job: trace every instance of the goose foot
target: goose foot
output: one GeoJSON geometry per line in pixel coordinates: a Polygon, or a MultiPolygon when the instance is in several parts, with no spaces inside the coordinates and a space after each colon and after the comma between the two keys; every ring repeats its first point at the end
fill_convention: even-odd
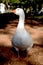
{"type": "Polygon", "coordinates": [[[28,62],[28,54],[26,50],[22,51],[23,50],[19,50],[18,55],[18,61],[23,61],[28,62]]]}

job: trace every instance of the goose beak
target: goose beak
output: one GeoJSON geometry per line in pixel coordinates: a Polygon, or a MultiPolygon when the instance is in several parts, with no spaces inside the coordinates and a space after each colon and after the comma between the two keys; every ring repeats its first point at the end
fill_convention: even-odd
{"type": "Polygon", "coordinates": [[[15,13],[16,13],[16,10],[13,10],[10,12],[15,13]]]}

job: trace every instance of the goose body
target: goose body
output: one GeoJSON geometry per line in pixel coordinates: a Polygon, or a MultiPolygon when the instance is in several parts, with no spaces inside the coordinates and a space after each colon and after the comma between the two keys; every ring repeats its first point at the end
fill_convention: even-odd
{"type": "Polygon", "coordinates": [[[17,49],[20,50],[18,49],[23,50],[27,50],[25,49],[29,50],[32,46],[33,44],[32,43],[32,39],[29,33],[23,28],[24,29],[18,29],[18,27],[12,39],[12,43],[13,47],[19,48],[17,49]]]}
{"type": "Polygon", "coordinates": [[[17,15],[19,15],[19,22],[16,30],[14,36],[13,34],[12,43],[13,47],[17,48],[19,51],[19,49],[22,50],[29,50],[33,45],[32,39],[30,35],[26,30],[24,27],[25,15],[24,11],[22,10],[24,9],[18,8],[17,9],[12,11],[13,12],[17,15]],[[16,11],[16,12],[15,13],[15,11],[16,11]]]}
{"type": "Polygon", "coordinates": [[[23,59],[21,59],[20,53],[22,53],[23,56],[25,50],[26,50],[26,54],[27,55],[26,58],[24,60],[28,61],[28,52],[33,45],[32,39],[29,33],[26,31],[26,29],[24,28],[25,15],[23,9],[20,8],[18,8],[16,10],[10,11],[16,14],[16,15],[19,15],[19,22],[16,30],[12,38],[12,46],[13,46],[13,48],[15,48],[17,52],[18,51],[18,60],[23,60],[23,59]],[[21,52],[20,51],[21,50],[21,52]],[[23,51],[23,52],[22,51],[23,51]],[[20,52],[20,53],[19,52],[20,52]]]}

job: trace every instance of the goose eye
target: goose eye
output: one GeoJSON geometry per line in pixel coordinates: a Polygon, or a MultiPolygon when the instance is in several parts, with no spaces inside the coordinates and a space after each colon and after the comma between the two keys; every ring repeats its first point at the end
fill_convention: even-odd
{"type": "Polygon", "coordinates": [[[19,11],[19,8],[18,9],[19,11]]]}

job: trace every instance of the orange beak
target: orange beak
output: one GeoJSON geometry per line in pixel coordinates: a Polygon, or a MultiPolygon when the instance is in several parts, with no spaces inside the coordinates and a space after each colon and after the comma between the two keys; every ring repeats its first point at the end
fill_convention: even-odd
{"type": "Polygon", "coordinates": [[[15,13],[16,13],[16,10],[13,10],[10,12],[15,13]]]}

